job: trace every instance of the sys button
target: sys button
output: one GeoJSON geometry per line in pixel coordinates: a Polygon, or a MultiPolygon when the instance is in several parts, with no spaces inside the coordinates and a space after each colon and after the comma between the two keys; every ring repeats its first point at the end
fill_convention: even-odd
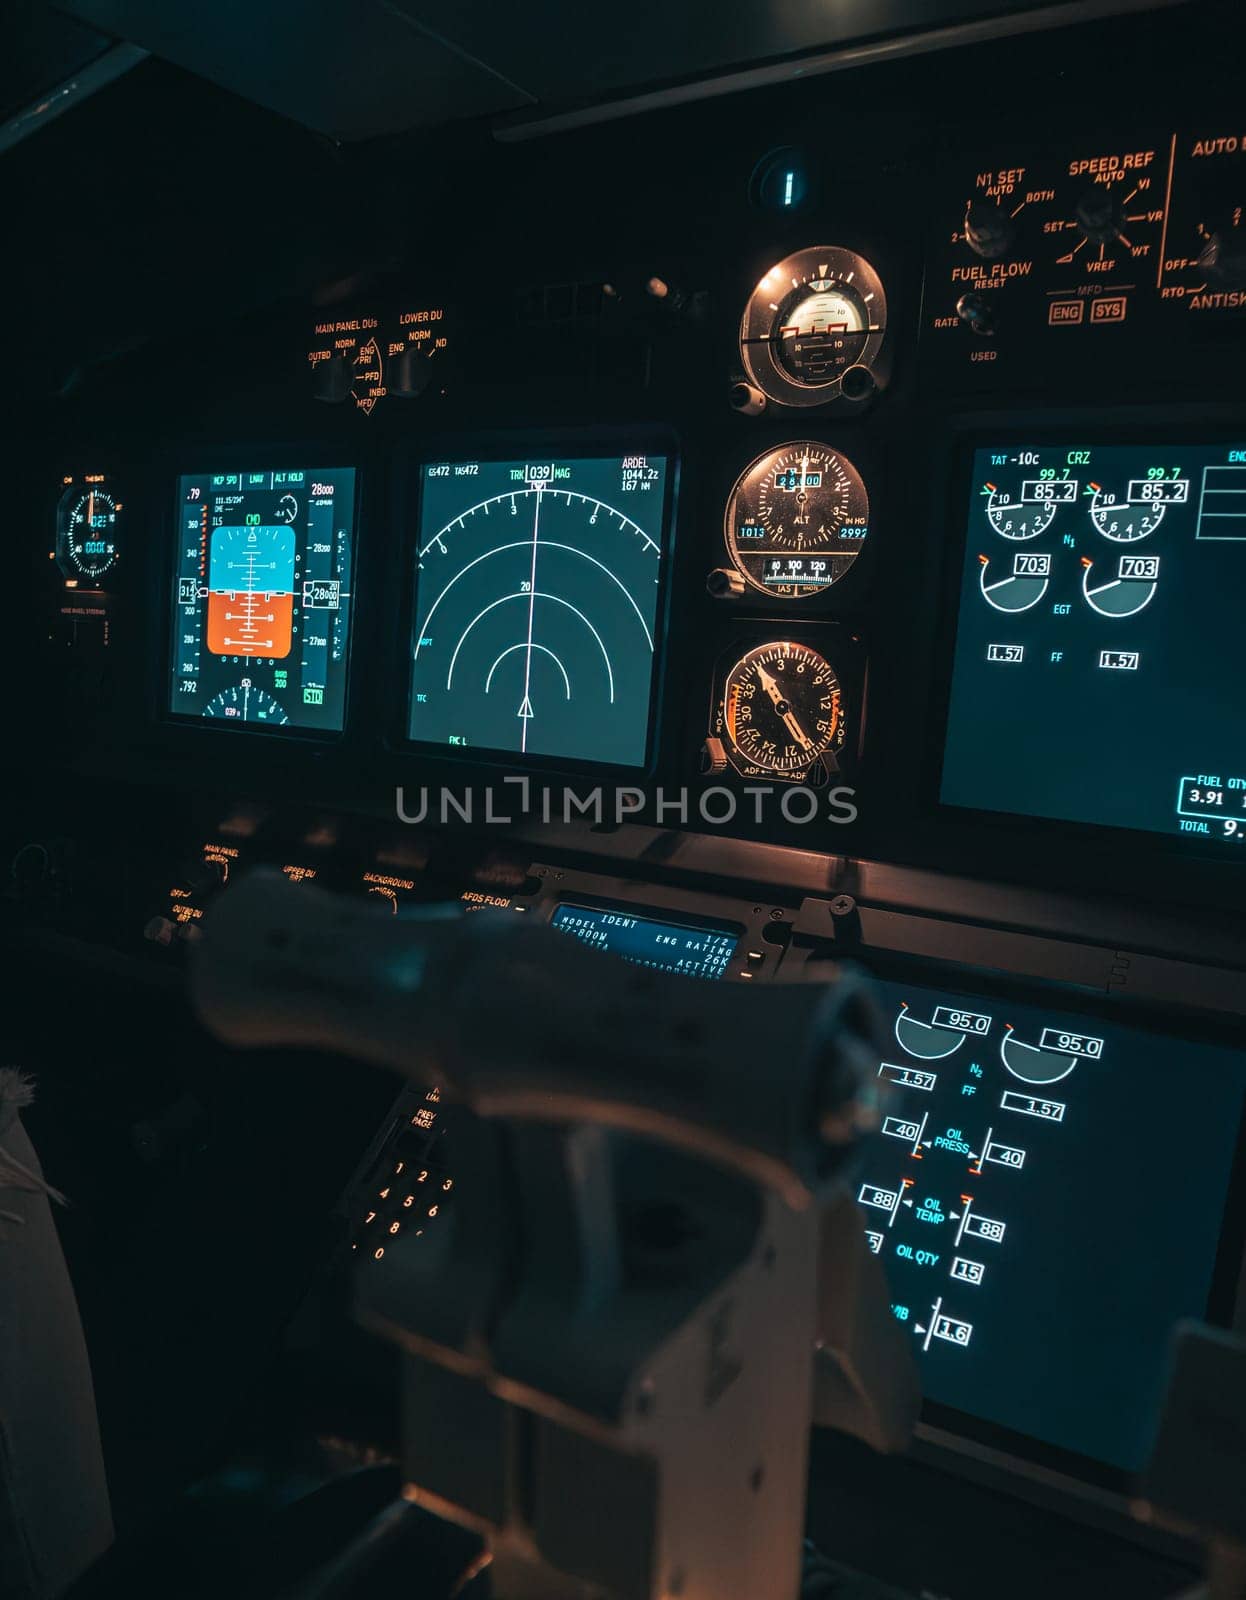
{"type": "Polygon", "coordinates": [[[1092,304],[1090,321],[1094,324],[1119,323],[1125,321],[1127,310],[1127,297],[1123,295],[1098,297],[1092,304]]]}

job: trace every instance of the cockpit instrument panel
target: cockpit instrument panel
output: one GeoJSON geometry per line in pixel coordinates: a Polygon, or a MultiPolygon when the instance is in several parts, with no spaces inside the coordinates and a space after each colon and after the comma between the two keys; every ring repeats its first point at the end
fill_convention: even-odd
{"type": "Polygon", "coordinates": [[[1144,1462],[1166,1376],[1171,1328],[1180,1317],[1205,1317],[1216,1294],[1217,1256],[1240,1133],[1246,1077],[1246,1056],[1217,1044],[1183,1041],[1065,1009],[992,996],[947,993],[886,980],[877,986],[890,1017],[889,1047],[877,1070],[895,1095],[888,1114],[865,1150],[857,1194],[869,1245],[887,1270],[894,1315],[911,1336],[928,1399],[1083,1457],[1131,1471],[1144,1462]]]}
{"type": "Polygon", "coordinates": [[[1239,696],[1241,597],[1246,578],[1246,446],[1204,443],[1104,445],[1087,442],[980,449],[974,454],[941,793],[945,805],[1202,838],[1246,854],[1246,716],[1239,696]]]}
{"type": "Polygon", "coordinates": [[[206,718],[218,725],[335,733],[343,729],[349,652],[355,528],[355,471],[352,467],[213,472],[183,476],[179,481],[173,594],[168,710],[173,716],[206,718]]]}
{"type": "Polygon", "coordinates": [[[648,760],[660,635],[661,598],[670,524],[671,460],[666,454],[556,455],[500,460],[461,457],[422,464],[407,735],[415,743],[486,753],[638,769],[648,760]]]}

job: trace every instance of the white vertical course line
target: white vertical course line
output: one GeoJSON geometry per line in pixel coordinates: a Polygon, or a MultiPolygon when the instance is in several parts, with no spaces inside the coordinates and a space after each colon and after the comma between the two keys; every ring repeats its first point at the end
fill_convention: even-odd
{"type": "Polygon", "coordinates": [[[527,724],[531,720],[530,681],[533,641],[535,591],[535,570],[537,558],[539,515],[542,494],[541,487],[538,483],[535,501],[530,580],[528,628],[526,646],[524,696],[520,712],[522,723],[521,752],[526,752],[527,724]]]}

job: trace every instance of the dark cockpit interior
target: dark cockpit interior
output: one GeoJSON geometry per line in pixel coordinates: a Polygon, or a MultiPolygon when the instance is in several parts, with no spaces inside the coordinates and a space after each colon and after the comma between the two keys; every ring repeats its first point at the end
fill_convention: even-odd
{"type": "Polygon", "coordinates": [[[0,229],[7,382],[0,389],[7,592],[4,803],[0,808],[0,1597],[4,1600],[831,1600],[1246,1598],[1246,745],[1242,651],[1246,610],[1246,18],[1236,0],[759,0],[750,6],[329,0],[176,6],[140,0],[11,0],[0,20],[0,229]]]}

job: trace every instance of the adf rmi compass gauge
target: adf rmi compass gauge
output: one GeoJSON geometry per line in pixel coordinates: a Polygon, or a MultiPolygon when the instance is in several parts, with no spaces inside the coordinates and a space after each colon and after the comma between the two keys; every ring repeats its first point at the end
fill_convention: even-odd
{"type": "Polygon", "coordinates": [[[749,650],[731,669],[726,679],[719,722],[728,758],[743,776],[769,775],[791,781],[805,781],[816,761],[832,761],[845,739],[841,686],[833,668],[821,655],[805,644],[778,640],[749,650]]]}

